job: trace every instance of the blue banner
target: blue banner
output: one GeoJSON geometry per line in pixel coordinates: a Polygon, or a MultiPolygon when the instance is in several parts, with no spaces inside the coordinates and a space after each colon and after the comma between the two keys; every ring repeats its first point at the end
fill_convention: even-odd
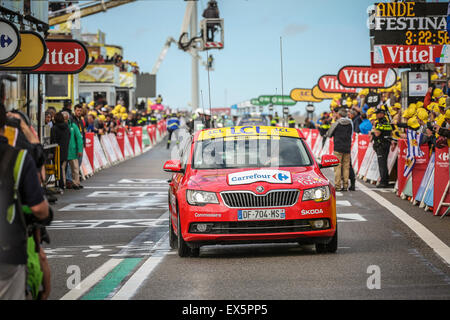
{"type": "Polygon", "coordinates": [[[432,180],[430,180],[431,176],[434,170],[435,164],[435,153],[433,153],[430,158],[427,168],[422,180],[415,199],[416,201],[421,202],[424,198],[426,190],[427,191],[426,187],[430,188],[430,181],[432,186],[433,182],[432,180]]]}
{"type": "Polygon", "coordinates": [[[447,31],[450,35],[450,2],[449,0],[447,15],[447,31]]]}

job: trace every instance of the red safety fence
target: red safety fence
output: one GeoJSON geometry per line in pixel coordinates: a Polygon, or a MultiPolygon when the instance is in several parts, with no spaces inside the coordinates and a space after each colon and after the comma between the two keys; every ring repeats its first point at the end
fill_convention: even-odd
{"type": "MultiPolygon", "coordinates": [[[[388,161],[388,167],[390,176],[395,179],[396,184],[395,189],[397,195],[403,198],[408,199],[415,204],[419,204],[427,210],[431,210],[434,215],[443,215],[448,208],[440,204],[450,202],[449,181],[449,148],[437,149],[431,154],[428,145],[423,145],[420,147],[423,153],[423,157],[416,157],[414,166],[408,177],[404,177],[403,173],[406,164],[407,146],[407,139],[399,139],[396,148],[390,150],[388,161]]],[[[378,166],[378,159],[373,148],[370,135],[356,134],[352,138],[352,162],[355,173],[359,178],[372,183],[377,183],[380,177],[378,166]]],[[[325,139],[320,136],[318,130],[312,129],[302,129],[303,134],[309,147],[312,151],[315,157],[319,159],[325,154],[333,154],[333,139],[325,139]]]]}

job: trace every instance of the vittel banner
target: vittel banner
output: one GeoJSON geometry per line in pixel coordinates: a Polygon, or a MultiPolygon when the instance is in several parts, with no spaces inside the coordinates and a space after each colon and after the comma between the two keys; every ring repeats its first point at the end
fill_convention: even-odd
{"type": "Polygon", "coordinates": [[[60,73],[65,74],[73,74],[80,73],[87,65],[89,56],[86,47],[81,42],[74,40],[47,40],[45,41],[47,48],[47,54],[45,62],[42,66],[37,69],[33,70],[33,73],[47,73],[56,74],[60,73]]]}
{"type": "Polygon", "coordinates": [[[388,68],[373,68],[369,66],[344,66],[339,72],[337,77],[340,84],[345,87],[356,88],[388,88],[393,86],[396,82],[397,76],[396,72],[392,69],[388,68]]]}
{"type": "Polygon", "coordinates": [[[373,62],[373,66],[380,65],[399,66],[413,64],[421,64],[440,63],[441,54],[445,51],[445,46],[436,45],[428,46],[415,46],[393,45],[374,45],[373,62]]]}
{"type": "Polygon", "coordinates": [[[339,81],[336,75],[324,75],[319,79],[318,84],[319,89],[324,92],[331,93],[357,93],[359,89],[355,88],[350,88],[342,86],[339,81]]]}

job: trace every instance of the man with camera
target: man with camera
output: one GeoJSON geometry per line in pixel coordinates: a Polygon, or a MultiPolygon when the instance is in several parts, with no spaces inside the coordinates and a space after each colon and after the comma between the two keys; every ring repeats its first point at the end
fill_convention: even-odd
{"type": "MultiPolygon", "coordinates": [[[[30,236],[36,241],[41,241],[33,236],[41,237],[33,226],[37,225],[46,226],[51,222],[52,214],[40,183],[38,172],[38,164],[34,158],[38,153],[39,148],[31,146],[40,144],[30,129],[17,114],[12,114],[8,120],[4,105],[0,103],[0,299],[17,300],[23,300],[32,295],[35,299],[39,293],[30,289],[33,284],[30,280],[30,260],[29,256],[30,236]],[[5,135],[5,130],[7,122],[18,125],[30,145],[30,150],[11,147],[5,135]],[[25,215],[23,208],[30,212],[25,215]],[[20,124],[16,124],[18,119],[20,124]]],[[[41,299],[46,299],[50,291],[48,266],[43,249],[39,247],[40,242],[35,242],[34,263],[40,265],[39,281],[35,287],[39,288],[42,283],[45,290],[39,294],[41,299]]]]}

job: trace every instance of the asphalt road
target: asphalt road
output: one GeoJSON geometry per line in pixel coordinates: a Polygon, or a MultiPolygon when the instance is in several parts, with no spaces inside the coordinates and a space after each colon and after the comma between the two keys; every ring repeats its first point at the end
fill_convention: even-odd
{"type": "MultiPolygon", "coordinates": [[[[361,188],[374,188],[368,184],[360,185],[357,191],[337,194],[339,246],[337,254],[317,254],[312,246],[300,246],[293,244],[277,244],[203,247],[198,258],[180,258],[168,245],[167,180],[171,176],[162,171],[163,162],[171,156],[162,143],[141,156],[99,173],[83,183],[85,187],[82,191],[68,190],[57,203],[55,221],[49,231],[52,242],[45,247],[52,270],[52,299],[191,299],[195,300],[210,299],[250,300],[267,299],[450,299],[450,267],[425,242],[386,208],[367,195],[361,188]],[[74,288],[78,279],[82,281],[78,288],[74,288]]],[[[398,206],[403,206],[417,215],[419,210],[383,190],[371,189],[398,206]]],[[[444,219],[441,227],[449,229],[449,219],[444,219]]]]}

